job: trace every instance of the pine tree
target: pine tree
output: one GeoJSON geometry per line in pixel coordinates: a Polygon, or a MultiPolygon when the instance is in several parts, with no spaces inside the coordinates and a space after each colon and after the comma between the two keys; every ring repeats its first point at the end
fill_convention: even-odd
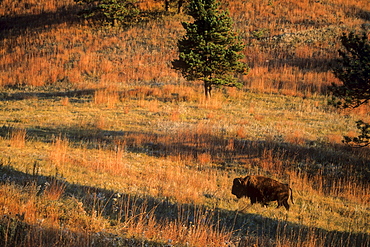
{"type": "Polygon", "coordinates": [[[354,33],[355,32],[351,32],[347,35],[344,33],[341,38],[341,42],[345,50],[339,50],[340,59],[338,59],[338,66],[335,67],[333,71],[336,77],[343,82],[343,85],[338,86],[333,84],[331,88],[334,98],[332,103],[338,107],[345,108],[355,108],[370,101],[370,43],[365,32],[361,36],[354,33]]]}
{"type": "MultiPolygon", "coordinates": [[[[338,86],[334,84],[329,88],[333,94],[333,98],[330,103],[339,108],[355,108],[370,102],[370,43],[366,33],[358,35],[351,31],[348,35],[343,34],[341,38],[341,42],[345,50],[339,50],[340,59],[338,59],[338,65],[333,70],[335,76],[342,81],[343,84],[338,86]]],[[[370,124],[360,120],[356,122],[358,130],[362,133],[357,137],[352,137],[344,136],[344,142],[350,144],[360,147],[370,145],[370,124]]]]}
{"type": "Polygon", "coordinates": [[[235,73],[248,73],[248,66],[240,60],[245,56],[241,53],[244,48],[244,46],[236,35],[232,30],[233,23],[227,11],[220,11],[220,3],[215,0],[191,0],[187,9],[187,14],[193,17],[194,23],[183,22],[182,24],[186,32],[185,36],[178,41],[179,58],[172,61],[173,68],[180,71],[185,78],[190,81],[195,81],[199,80],[204,82],[204,91],[207,98],[211,96],[212,86],[232,86],[241,87],[242,83],[235,78],[235,73]]]}

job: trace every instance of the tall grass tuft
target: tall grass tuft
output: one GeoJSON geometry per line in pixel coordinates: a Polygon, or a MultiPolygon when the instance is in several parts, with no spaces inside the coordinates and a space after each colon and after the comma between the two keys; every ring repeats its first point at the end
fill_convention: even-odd
{"type": "Polygon", "coordinates": [[[24,148],[26,144],[26,141],[27,131],[24,129],[13,128],[11,131],[10,136],[10,142],[12,147],[17,148],[24,148]]]}

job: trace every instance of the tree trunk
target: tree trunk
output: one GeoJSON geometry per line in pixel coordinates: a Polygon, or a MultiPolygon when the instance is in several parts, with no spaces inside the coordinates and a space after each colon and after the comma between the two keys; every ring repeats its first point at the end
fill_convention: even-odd
{"type": "Polygon", "coordinates": [[[180,14],[181,12],[181,8],[183,4],[184,0],[178,0],[178,8],[177,13],[180,14]]]}
{"type": "Polygon", "coordinates": [[[165,0],[164,2],[165,6],[165,11],[168,12],[169,10],[169,0],[165,0]]]}
{"type": "Polygon", "coordinates": [[[206,82],[204,82],[204,91],[206,99],[210,99],[211,97],[211,93],[212,87],[210,83],[206,82]]]}

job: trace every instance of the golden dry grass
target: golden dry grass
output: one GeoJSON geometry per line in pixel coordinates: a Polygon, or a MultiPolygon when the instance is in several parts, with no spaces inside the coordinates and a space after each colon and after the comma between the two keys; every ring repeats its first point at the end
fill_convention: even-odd
{"type": "MultiPolygon", "coordinates": [[[[184,33],[180,22],[189,18],[182,15],[167,15],[123,30],[100,28],[76,18],[77,8],[72,0],[58,1],[3,1],[0,5],[1,22],[5,25],[0,42],[0,81],[1,89],[0,144],[1,156],[0,179],[0,227],[1,243],[10,246],[92,246],[105,246],[114,243],[123,246],[239,246],[366,246],[370,245],[369,210],[369,149],[350,149],[341,143],[342,135],[357,135],[353,122],[359,118],[370,119],[368,105],[354,111],[336,111],[326,106],[326,87],[336,81],[328,64],[337,56],[338,38],[342,31],[359,30],[369,22],[370,8],[366,0],[314,1],[225,1],[239,34],[246,45],[246,60],[251,66],[250,74],[239,78],[246,84],[242,90],[231,88],[215,90],[212,100],[204,101],[201,84],[185,82],[168,64],[176,57],[176,42],[184,33]],[[246,207],[248,200],[236,201],[230,191],[233,178],[248,174],[265,175],[290,184],[294,192],[295,203],[290,212],[257,205],[246,207]]],[[[147,1],[139,3],[142,10],[162,9],[161,2],[147,1]]]]}
{"type": "Polygon", "coordinates": [[[4,200],[2,209],[4,214],[28,217],[27,223],[41,221],[52,228],[64,223],[65,212],[58,205],[81,204],[86,213],[77,217],[78,221],[68,221],[68,228],[78,231],[89,223],[88,232],[92,237],[103,229],[111,233],[116,233],[122,224],[126,228],[118,233],[125,239],[141,234],[142,238],[164,244],[169,239],[175,244],[190,242],[192,246],[203,246],[210,241],[218,247],[228,241],[238,242],[232,233],[232,228],[250,244],[256,241],[268,241],[251,229],[270,223],[274,232],[275,224],[283,224],[285,230],[280,233],[278,242],[282,246],[295,246],[291,241],[321,246],[326,241],[338,241],[346,235],[333,236],[331,231],[339,231],[353,234],[353,238],[360,238],[361,234],[368,234],[367,219],[369,212],[367,208],[369,184],[363,181],[360,164],[366,163],[369,157],[369,149],[347,150],[341,143],[333,142],[328,136],[337,135],[338,131],[351,131],[355,126],[346,125],[349,116],[327,110],[322,98],[306,99],[284,96],[248,93],[235,99],[225,95],[223,101],[229,101],[218,109],[205,108],[197,102],[170,102],[157,100],[155,112],[148,107],[153,100],[150,95],[143,98],[125,98],[113,108],[103,105],[96,105],[94,94],[85,98],[71,98],[67,107],[60,100],[38,99],[15,100],[10,106],[3,101],[2,108],[7,108],[7,113],[0,119],[3,125],[10,121],[19,128],[28,130],[28,137],[23,147],[9,145],[12,141],[9,134],[13,129],[4,128],[0,145],[4,167],[6,186],[17,189],[9,198],[25,192],[16,184],[23,183],[27,185],[25,190],[32,194],[25,205],[13,207],[14,213],[6,211],[14,201],[4,200]],[[295,203],[290,213],[270,207],[265,209],[257,205],[243,209],[249,203],[246,199],[236,202],[230,192],[232,179],[249,173],[267,175],[290,183],[294,190],[295,203]],[[42,206],[34,202],[42,199],[44,203],[55,200],[51,213],[41,217],[42,206]],[[117,222],[116,192],[122,195],[120,218],[117,222]],[[123,218],[123,208],[130,205],[138,211],[123,218]],[[197,214],[209,217],[193,226],[189,223],[197,214]],[[40,196],[38,187],[46,179],[50,185],[40,196]],[[255,105],[252,113],[244,111],[244,106],[250,104],[255,105]],[[174,109],[182,116],[174,121],[172,116],[174,109]],[[130,200],[137,201],[146,200],[142,207],[130,200]],[[41,112],[47,121],[39,122],[41,112]],[[116,224],[108,228],[107,223],[113,220],[116,224]],[[254,119],[256,113],[264,117],[259,120],[254,119]],[[132,110],[123,112],[127,105],[132,110]],[[25,109],[33,115],[24,115],[25,109]],[[301,129],[292,134],[291,129],[301,129]],[[308,236],[298,231],[308,231],[308,236]],[[327,239],[319,234],[328,234],[327,239]],[[235,215],[237,209],[242,211],[235,215]]]}
{"type": "MultiPolygon", "coordinates": [[[[40,5],[28,0],[16,5],[13,1],[2,1],[5,17],[14,18],[23,15],[27,16],[13,21],[24,22],[24,26],[13,25],[5,22],[9,29],[4,31],[5,38],[1,40],[1,85],[21,85],[40,86],[50,84],[69,83],[78,88],[111,85],[128,85],[139,82],[172,84],[184,81],[167,63],[176,57],[176,41],[184,34],[179,21],[186,20],[184,16],[167,16],[159,20],[133,27],[127,30],[96,30],[81,22],[73,24],[76,20],[74,2],[70,1],[46,1],[40,5]],[[63,19],[63,8],[71,9],[67,17],[63,19]],[[20,30],[16,35],[12,35],[12,28],[20,30]],[[46,19],[39,22],[32,22],[33,18],[46,19]],[[54,17],[48,13],[57,13],[54,17]]],[[[361,24],[367,22],[368,5],[363,1],[312,2],[305,0],[299,1],[271,2],[261,1],[231,1],[226,4],[235,22],[235,28],[239,33],[246,45],[245,53],[249,64],[253,68],[249,74],[241,78],[248,89],[266,92],[278,92],[289,95],[308,95],[326,92],[326,87],[336,80],[331,73],[328,64],[336,55],[339,47],[338,36],[344,31],[361,28],[361,24]]]]}

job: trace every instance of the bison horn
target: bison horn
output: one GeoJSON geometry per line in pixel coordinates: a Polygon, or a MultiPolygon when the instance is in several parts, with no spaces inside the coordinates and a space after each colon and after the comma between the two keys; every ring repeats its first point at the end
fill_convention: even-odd
{"type": "Polygon", "coordinates": [[[242,178],[242,181],[241,181],[243,185],[247,185],[250,180],[250,176],[246,176],[243,180],[242,178]]]}
{"type": "Polygon", "coordinates": [[[235,185],[240,184],[242,183],[241,178],[236,178],[233,180],[233,184],[237,184],[235,185]]]}

